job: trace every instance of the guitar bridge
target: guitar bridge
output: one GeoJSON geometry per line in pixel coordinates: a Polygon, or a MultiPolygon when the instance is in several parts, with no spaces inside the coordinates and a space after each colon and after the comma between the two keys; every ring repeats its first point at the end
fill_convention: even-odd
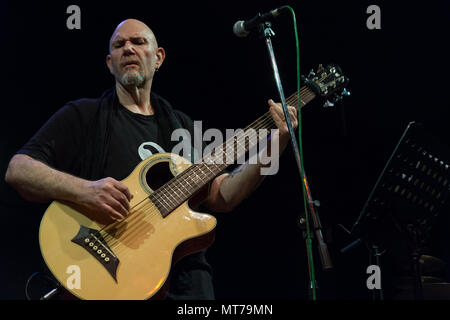
{"type": "Polygon", "coordinates": [[[84,226],[81,226],[78,233],[71,241],[79,245],[88,251],[93,257],[99,261],[102,265],[109,273],[117,283],[116,273],[118,265],[120,261],[115,255],[109,247],[104,239],[100,234],[98,230],[91,229],[84,226]]]}

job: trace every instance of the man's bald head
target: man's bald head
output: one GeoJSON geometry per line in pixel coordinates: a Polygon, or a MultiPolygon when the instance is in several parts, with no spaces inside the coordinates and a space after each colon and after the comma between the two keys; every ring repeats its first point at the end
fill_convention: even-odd
{"type": "Polygon", "coordinates": [[[152,44],[156,49],[158,46],[158,44],[155,36],[152,30],[143,22],[139,20],[135,19],[127,19],[118,24],[118,25],[114,31],[110,39],[109,44],[109,52],[111,52],[112,44],[114,40],[121,36],[125,35],[134,34],[138,34],[146,37],[152,44]]]}

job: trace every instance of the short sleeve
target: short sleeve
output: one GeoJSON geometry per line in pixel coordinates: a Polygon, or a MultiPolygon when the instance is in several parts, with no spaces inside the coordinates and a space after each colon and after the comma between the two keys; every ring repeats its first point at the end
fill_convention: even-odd
{"type": "Polygon", "coordinates": [[[58,170],[74,174],[78,173],[79,166],[77,164],[83,151],[81,142],[85,131],[79,109],[70,102],[54,114],[16,154],[25,154],[50,166],[58,170]]]}

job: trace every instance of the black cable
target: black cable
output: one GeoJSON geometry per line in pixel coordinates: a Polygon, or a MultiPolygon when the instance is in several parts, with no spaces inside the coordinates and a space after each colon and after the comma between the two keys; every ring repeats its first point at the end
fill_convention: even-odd
{"type": "Polygon", "coordinates": [[[27,300],[31,301],[32,300],[29,294],[29,288],[28,288],[32,279],[39,275],[40,275],[54,285],[54,289],[58,289],[60,288],[60,284],[52,278],[50,276],[46,275],[39,271],[38,272],[34,272],[28,279],[25,285],[25,295],[27,299],[27,300]]]}

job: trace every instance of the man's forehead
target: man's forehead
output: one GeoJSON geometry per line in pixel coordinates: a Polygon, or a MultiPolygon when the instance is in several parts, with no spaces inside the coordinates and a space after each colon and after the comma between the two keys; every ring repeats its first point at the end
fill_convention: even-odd
{"type": "Polygon", "coordinates": [[[154,37],[153,33],[149,30],[139,30],[141,31],[133,30],[116,30],[113,34],[111,38],[112,40],[119,39],[135,38],[138,37],[152,38],[154,37]]]}
{"type": "Polygon", "coordinates": [[[154,38],[154,35],[151,29],[147,25],[140,21],[132,19],[128,19],[119,24],[113,33],[111,38],[111,42],[117,39],[125,39],[137,37],[154,38]]]}
{"type": "Polygon", "coordinates": [[[150,33],[142,32],[127,33],[125,32],[115,32],[112,37],[111,39],[112,41],[125,39],[136,38],[143,38],[141,37],[148,38],[152,38],[152,36],[150,33]]]}

